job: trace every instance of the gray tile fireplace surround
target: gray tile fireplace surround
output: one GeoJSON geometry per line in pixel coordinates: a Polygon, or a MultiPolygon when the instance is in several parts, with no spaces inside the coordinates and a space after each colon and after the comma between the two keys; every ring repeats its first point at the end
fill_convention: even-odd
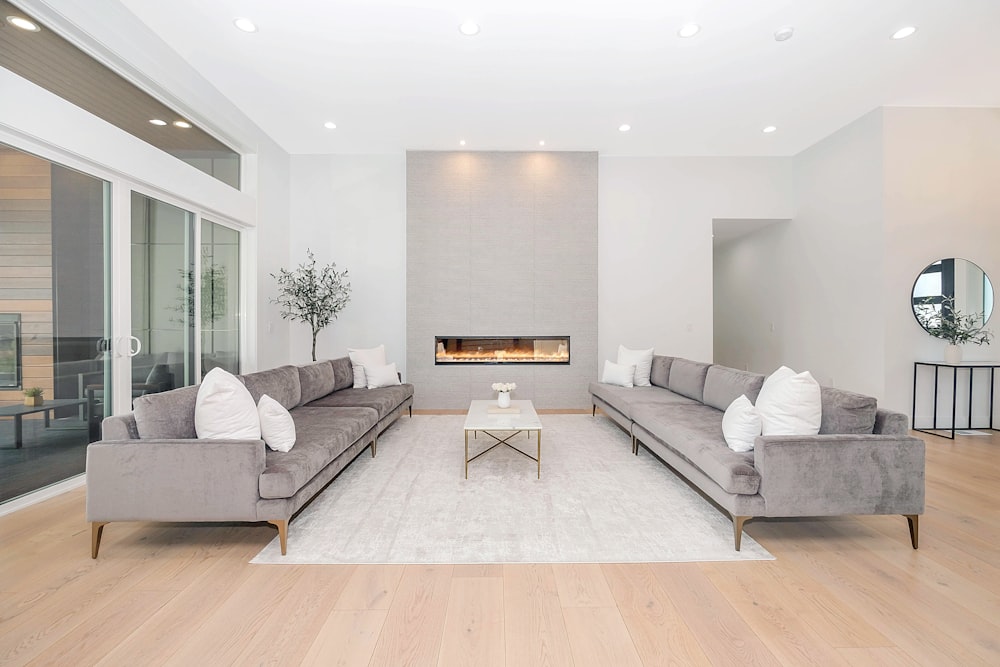
{"type": "Polygon", "coordinates": [[[492,382],[517,382],[514,398],[533,400],[537,408],[585,408],[590,405],[587,386],[597,375],[597,154],[589,152],[407,152],[407,380],[417,386],[414,409],[465,409],[471,399],[492,398],[492,382]],[[569,335],[573,341],[570,365],[435,365],[435,336],[476,336],[569,335]]]}

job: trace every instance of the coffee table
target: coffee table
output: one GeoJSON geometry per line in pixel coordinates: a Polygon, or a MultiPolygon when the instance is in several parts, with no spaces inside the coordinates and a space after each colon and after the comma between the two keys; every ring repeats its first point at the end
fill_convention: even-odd
{"type": "Polygon", "coordinates": [[[540,480],[540,461],[542,424],[530,400],[512,400],[510,409],[500,409],[494,400],[473,400],[468,411],[464,427],[465,433],[465,476],[468,480],[468,464],[472,461],[501,445],[505,445],[526,457],[537,462],[537,475],[540,480]],[[521,433],[525,433],[530,442],[531,431],[536,432],[537,442],[537,456],[532,456],[510,444],[510,440],[521,433]],[[476,439],[480,432],[496,441],[491,447],[469,458],[469,436],[471,432],[476,439]],[[505,436],[497,435],[498,432],[511,432],[505,436]]]}

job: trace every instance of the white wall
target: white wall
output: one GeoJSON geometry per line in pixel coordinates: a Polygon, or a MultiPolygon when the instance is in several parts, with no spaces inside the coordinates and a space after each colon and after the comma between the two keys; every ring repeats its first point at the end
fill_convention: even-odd
{"type": "Polygon", "coordinates": [[[647,158],[601,157],[599,161],[598,296],[599,301],[598,360],[615,359],[619,343],[632,348],[654,347],[661,354],[711,362],[713,354],[713,271],[712,222],[714,218],[789,219],[794,211],[792,162],[786,158],[647,158]]]}
{"type": "Polygon", "coordinates": [[[792,221],[782,222],[718,247],[716,254],[716,310],[730,314],[717,319],[716,337],[725,351],[718,362],[767,374],[784,363],[797,370],[808,370],[822,383],[879,396],[883,395],[884,335],[882,260],[884,253],[882,218],[882,111],[872,112],[794,158],[797,211],[792,221]]]}
{"type": "MultiPolygon", "coordinates": [[[[405,297],[406,291],[405,154],[393,155],[299,155],[291,157],[291,214],[289,220],[290,252],[281,265],[289,270],[306,260],[307,247],[313,251],[319,265],[335,262],[338,270],[348,269],[352,286],[351,301],[336,320],[320,334],[317,343],[317,358],[343,357],[348,347],[370,347],[385,343],[387,359],[405,373],[405,297]]],[[[311,334],[308,325],[295,323],[291,329],[288,354],[291,364],[310,361],[311,334]]],[[[267,288],[261,298],[273,298],[277,293],[275,280],[267,275],[267,288]]]]}
{"type": "MultiPolygon", "coordinates": [[[[910,414],[914,360],[942,360],[945,342],[928,336],[914,319],[909,300],[914,279],[925,266],[937,259],[951,257],[965,258],[979,265],[991,278],[996,290],[1000,282],[1000,109],[887,108],[885,112],[885,224],[886,248],[884,260],[886,322],[885,329],[885,392],[883,405],[910,414]]],[[[964,349],[964,360],[1000,360],[1000,341],[987,346],[966,345],[964,349]]],[[[1000,334],[1000,319],[995,313],[987,328],[1000,334]]]]}

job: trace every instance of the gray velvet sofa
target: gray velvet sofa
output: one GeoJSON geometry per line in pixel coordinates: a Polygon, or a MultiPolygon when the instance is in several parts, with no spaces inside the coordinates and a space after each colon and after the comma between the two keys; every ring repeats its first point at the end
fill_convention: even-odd
{"type": "Polygon", "coordinates": [[[913,549],[918,547],[918,520],[924,509],[924,441],[909,435],[907,416],[878,408],[875,398],[822,386],[822,422],[818,436],[757,436],[753,452],[739,453],[728,448],[722,432],[722,417],[729,404],[742,393],[755,403],[764,380],[764,375],[673,357],[654,356],[650,387],[627,388],[595,382],[590,385],[594,415],[598,407],[631,435],[634,454],[642,444],[733,517],[735,548],[739,550],[744,522],[754,517],[780,517],[879,514],[899,514],[907,517],[913,549]]]}
{"type": "Polygon", "coordinates": [[[272,451],[262,440],[221,440],[197,439],[193,420],[198,387],[194,386],[141,396],[135,400],[133,413],[105,418],[102,424],[103,439],[88,446],[86,471],[87,491],[87,519],[92,525],[92,557],[97,557],[104,524],[120,521],[238,521],[271,523],[278,528],[282,554],[286,554],[288,521],[369,445],[374,458],[379,434],[406,410],[412,415],[413,385],[407,384],[377,389],[353,389],[353,369],[347,357],[298,367],[288,366],[240,376],[256,402],[265,393],[287,407],[295,423],[296,443],[289,452],[272,451]]]}

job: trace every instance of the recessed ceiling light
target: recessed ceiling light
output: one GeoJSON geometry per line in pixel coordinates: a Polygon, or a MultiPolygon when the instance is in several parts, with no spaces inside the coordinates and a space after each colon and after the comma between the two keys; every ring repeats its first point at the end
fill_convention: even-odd
{"type": "Polygon", "coordinates": [[[189,122],[181,120],[173,121],[173,125],[178,128],[187,129],[191,128],[193,126],[189,122]]]}
{"type": "Polygon", "coordinates": [[[771,125],[764,127],[762,130],[763,133],[772,133],[776,131],[778,127],[771,125]]]}
{"type": "Polygon", "coordinates": [[[539,146],[545,146],[545,142],[544,140],[540,140],[539,142],[539,146]]]}
{"type": "Polygon", "coordinates": [[[157,126],[163,126],[167,125],[167,122],[161,119],[152,119],[148,121],[150,123],[157,126]]]}
{"type": "Polygon", "coordinates": [[[794,28],[791,26],[785,26],[780,28],[775,31],[774,36],[775,41],[782,42],[787,40],[791,38],[794,34],[794,28]]]}
{"type": "Polygon", "coordinates": [[[685,38],[689,38],[694,36],[702,29],[699,25],[695,23],[689,23],[682,26],[678,31],[678,36],[685,38]]]}
{"type": "Polygon", "coordinates": [[[623,124],[619,126],[618,130],[621,132],[627,132],[631,130],[631,126],[628,124],[623,124]]]}
{"type": "Polygon", "coordinates": [[[479,24],[474,21],[470,19],[465,21],[460,25],[459,29],[462,34],[466,36],[475,36],[480,32],[480,28],[479,24]]]}
{"type": "Polygon", "coordinates": [[[464,146],[466,145],[466,141],[463,139],[464,140],[460,140],[459,143],[460,146],[464,146]]]}
{"type": "Polygon", "coordinates": [[[242,17],[234,19],[234,25],[240,30],[249,33],[255,33],[258,29],[254,22],[247,18],[242,17]]]}
{"type": "Polygon", "coordinates": [[[906,26],[898,30],[892,35],[892,39],[897,40],[906,38],[912,35],[917,31],[916,27],[912,26],[906,26]]]}
{"type": "Polygon", "coordinates": [[[328,121],[324,123],[324,127],[327,129],[336,129],[337,125],[333,122],[332,121],[328,121]]]}
{"type": "Polygon", "coordinates": [[[39,26],[27,18],[19,16],[7,16],[6,21],[10,24],[20,29],[33,32],[39,32],[40,28],[39,26]]]}

